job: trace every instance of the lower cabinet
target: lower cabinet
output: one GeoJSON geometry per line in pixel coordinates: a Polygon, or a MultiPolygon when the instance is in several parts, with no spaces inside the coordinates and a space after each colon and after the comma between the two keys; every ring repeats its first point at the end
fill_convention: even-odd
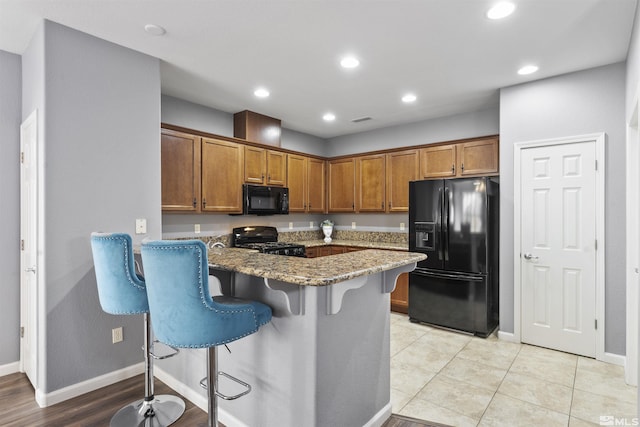
{"type": "MultiPolygon", "coordinates": [[[[398,277],[395,289],[391,294],[390,298],[391,302],[391,311],[408,314],[409,273],[403,273],[398,277]]],[[[335,245],[326,245],[324,246],[319,246],[306,248],[305,253],[307,258],[312,258],[358,251],[366,249],[362,247],[343,246],[335,245]]]]}
{"type": "Polygon", "coordinates": [[[396,288],[391,294],[391,310],[393,311],[407,314],[408,312],[409,281],[409,273],[402,273],[398,278],[396,284],[396,288]]]}

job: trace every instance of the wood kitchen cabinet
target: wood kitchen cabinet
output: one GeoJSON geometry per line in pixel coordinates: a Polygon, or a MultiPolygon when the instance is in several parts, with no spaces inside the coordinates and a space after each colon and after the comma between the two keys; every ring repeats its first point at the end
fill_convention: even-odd
{"type": "Polygon", "coordinates": [[[162,129],[161,134],[161,184],[162,210],[168,212],[200,212],[201,190],[201,137],[177,131],[162,129]]]}
{"type": "Polygon", "coordinates": [[[244,149],[242,145],[227,141],[208,138],[202,138],[202,212],[242,213],[242,192],[244,157],[244,149]]]}
{"type": "Polygon", "coordinates": [[[287,155],[287,186],[289,189],[289,211],[310,213],[314,212],[325,213],[325,161],[300,155],[292,154],[287,155]]]}
{"type": "Polygon", "coordinates": [[[418,179],[419,169],[419,150],[405,150],[386,154],[387,165],[386,174],[386,196],[387,200],[386,207],[386,212],[408,212],[409,196],[409,182],[418,179]]]}
{"type": "Polygon", "coordinates": [[[499,169],[499,149],[497,136],[462,142],[454,144],[439,145],[420,149],[420,173],[421,179],[438,178],[466,177],[496,175],[499,169]]]}
{"type": "Polygon", "coordinates": [[[356,190],[357,198],[356,211],[361,212],[385,212],[386,200],[386,155],[383,154],[365,156],[356,158],[357,182],[356,190]]]}
{"type": "Polygon", "coordinates": [[[355,212],[355,201],[356,197],[355,193],[356,181],[356,159],[351,157],[328,161],[328,212],[355,212]]]}
{"type": "Polygon", "coordinates": [[[408,313],[409,295],[409,273],[403,273],[398,276],[396,283],[396,287],[390,296],[391,304],[391,310],[397,312],[404,313],[408,313]]]}
{"type": "Polygon", "coordinates": [[[285,186],[287,173],[287,154],[283,152],[246,145],[244,148],[244,182],[259,185],[285,186]]]}

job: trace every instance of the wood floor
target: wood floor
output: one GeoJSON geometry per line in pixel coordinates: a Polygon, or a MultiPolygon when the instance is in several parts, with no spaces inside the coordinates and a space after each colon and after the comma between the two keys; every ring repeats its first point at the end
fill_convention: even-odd
{"type": "MultiPolygon", "coordinates": [[[[17,373],[0,377],[0,425],[8,427],[79,427],[108,426],[111,417],[120,408],[144,396],[144,376],[140,375],[46,408],[40,408],[35,401],[33,388],[24,374],[17,373]]],[[[171,426],[182,427],[206,426],[207,421],[207,414],[189,401],[185,399],[186,409],[182,417],[171,426]]],[[[441,426],[438,424],[429,424],[421,421],[393,415],[382,427],[410,427],[441,426]]],[[[155,380],[155,394],[177,394],[160,381],[155,380]]]]}

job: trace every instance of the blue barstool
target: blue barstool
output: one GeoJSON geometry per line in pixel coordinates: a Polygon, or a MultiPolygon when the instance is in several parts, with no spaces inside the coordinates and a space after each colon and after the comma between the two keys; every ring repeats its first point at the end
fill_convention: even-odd
{"type": "Polygon", "coordinates": [[[208,425],[217,427],[217,396],[227,400],[233,400],[250,392],[251,386],[223,372],[217,372],[217,346],[234,341],[258,331],[259,327],[269,322],[272,316],[271,307],[258,302],[226,296],[211,297],[209,289],[207,248],[201,240],[173,241],[161,241],[143,242],[141,250],[145,274],[150,311],[153,319],[153,329],[156,337],[167,345],[184,348],[208,348],[206,385],[201,382],[208,392],[208,425]],[[245,391],[235,396],[227,396],[218,391],[217,381],[218,375],[222,375],[245,386],[245,391]]]}
{"type": "Polygon", "coordinates": [[[154,396],[153,369],[153,359],[170,357],[176,353],[161,357],[155,356],[152,351],[153,346],[149,318],[149,308],[144,278],[135,273],[132,240],[128,234],[118,233],[91,233],[91,241],[99,298],[103,310],[108,313],[118,315],[143,314],[145,327],[144,357],[145,363],[145,397],[122,408],[111,418],[110,426],[115,427],[146,426],[162,427],[172,425],[185,411],[185,402],[176,396],[166,395],[154,396]]]}

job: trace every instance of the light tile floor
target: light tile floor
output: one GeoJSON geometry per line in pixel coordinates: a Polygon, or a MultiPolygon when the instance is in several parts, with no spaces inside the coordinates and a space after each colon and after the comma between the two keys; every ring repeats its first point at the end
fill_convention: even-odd
{"type": "Polygon", "coordinates": [[[493,335],[486,339],[478,338],[410,322],[406,315],[391,313],[391,400],[393,413],[455,426],[558,426],[581,427],[605,425],[637,425],[637,388],[625,384],[623,367],[587,358],[528,345],[511,343],[499,340],[493,335]]]}

